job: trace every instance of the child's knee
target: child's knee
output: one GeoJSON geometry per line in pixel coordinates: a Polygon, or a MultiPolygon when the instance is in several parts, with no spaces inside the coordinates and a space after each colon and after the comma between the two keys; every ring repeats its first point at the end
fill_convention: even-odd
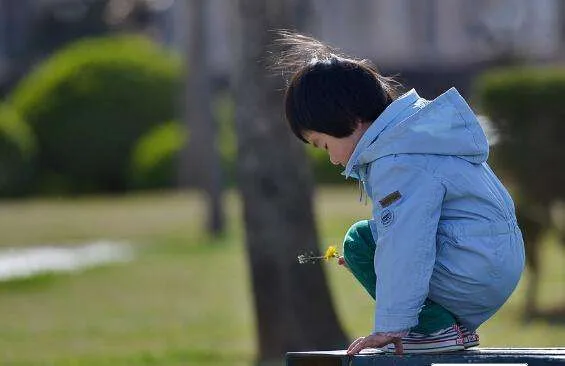
{"type": "Polygon", "coordinates": [[[343,245],[343,256],[345,260],[345,262],[349,265],[351,261],[355,259],[355,254],[354,254],[356,250],[355,245],[352,241],[344,240],[343,245]]]}
{"type": "Polygon", "coordinates": [[[375,286],[376,280],[374,266],[375,245],[368,220],[363,220],[352,225],[345,236],[343,244],[343,254],[347,267],[355,277],[363,286],[373,299],[375,298],[375,286]]]}
{"type": "Polygon", "coordinates": [[[362,220],[352,225],[346,233],[343,243],[343,254],[346,262],[354,261],[356,258],[363,257],[368,257],[372,258],[374,256],[375,246],[368,220],[362,220]]]}

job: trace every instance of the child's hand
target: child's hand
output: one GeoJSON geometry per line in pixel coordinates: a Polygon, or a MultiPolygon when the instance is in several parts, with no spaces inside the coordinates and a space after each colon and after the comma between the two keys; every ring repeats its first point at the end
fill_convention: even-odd
{"type": "Polygon", "coordinates": [[[396,337],[388,336],[380,334],[373,334],[366,337],[361,337],[352,342],[347,351],[347,355],[353,355],[358,353],[362,350],[366,348],[380,348],[392,343],[395,345],[395,354],[403,354],[403,349],[402,342],[400,337],[396,337]]]}
{"type": "Polygon", "coordinates": [[[350,273],[351,271],[348,265],[343,256],[339,256],[341,257],[338,257],[338,262],[337,260],[338,265],[345,267],[350,273]]]}

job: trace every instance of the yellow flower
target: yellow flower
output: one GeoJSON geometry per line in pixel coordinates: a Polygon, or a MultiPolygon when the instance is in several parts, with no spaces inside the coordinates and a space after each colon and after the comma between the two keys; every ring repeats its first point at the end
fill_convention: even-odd
{"type": "Polygon", "coordinates": [[[328,259],[333,258],[338,257],[338,253],[337,250],[335,246],[329,246],[326,251],[324,257],[325,260],[330,260],[328,259]]]}

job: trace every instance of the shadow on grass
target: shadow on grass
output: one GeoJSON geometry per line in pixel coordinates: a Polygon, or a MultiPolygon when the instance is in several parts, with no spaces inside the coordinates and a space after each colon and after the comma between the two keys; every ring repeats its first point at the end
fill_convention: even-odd
{"type": "Polygon", "coordinates": [[[29,277],[17,278],[7,280],[0,282],[0,292],[24,291],[41,289],[51,285],[56,281],[61,278],[71,276],[71,274],[65,273],[66,274],[54,273],[44,273],[29,277]]]}
{"type": "Polygon", "coordinates": [[[21,277],[0,281],[0,293],[7,292],[26,292],[31,291],[44,290],[56,285],[65,284],[83,274],[100,273],[106,271],[113,270],[121,266],[118,264],[107,264],[96,267],[83,269],[79,271],[67,272],[48,272],[40,273],[27,277],[21,277]]]}

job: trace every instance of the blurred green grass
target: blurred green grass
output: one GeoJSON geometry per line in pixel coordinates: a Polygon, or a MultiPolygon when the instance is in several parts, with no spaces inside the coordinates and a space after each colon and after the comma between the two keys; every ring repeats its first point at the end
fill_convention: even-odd
{"type": "MultiPolygon", "coordinates": [[[[201,231],[205,216],[204,201],[194,192],[169,193],[164,192],[123,197],[93,197],[73,200],[65,199],[35,200],[0,203],[0,246],[8,247],[47,244],[74,244],[103,238],[129,241],[138,249],[136,261],[124,264],[107,266],[70,275],[46,275],[30,280],[0,283],[0,364],[21,365],[197,365],[251,365],[256,351],[254,316],[240,217],[241,204],[234,193],[227,194],[227,209],[230,225],[224,238],[212,240],[201,231]]],[[[482,347],[514,346],[535,347],[564,346],[565,325],[551,326],[540,321],[523,324],[521,316],[526,276],[509,302],[497,315],[480,329],[482,347]]],[[[323,245],[340,244],[343,234],[354,221],[368,217],[371,208],[358,203],[356,186],[318,189],[316,200],[317,219],[323,245]]],[[[343,326],[352,338],[368,333],[371,329],[373,306],[368,297],[347,272],[332,263],[324,265],[343,326]]],[[[541,301],[545,307],[565,303],[565,253],[550,238],[543,250],[544,266],[541,301]]]]}

